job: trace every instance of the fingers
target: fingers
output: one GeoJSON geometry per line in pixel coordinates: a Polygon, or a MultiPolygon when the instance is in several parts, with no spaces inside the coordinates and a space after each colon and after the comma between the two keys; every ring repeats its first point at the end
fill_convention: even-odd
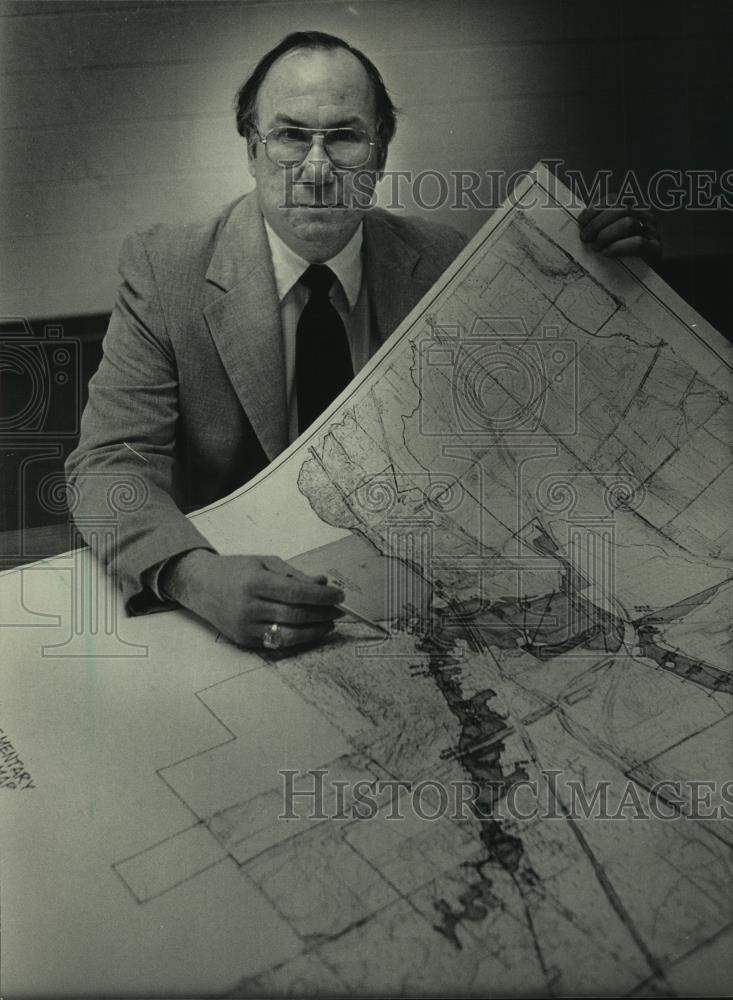
{"type": "Polygon", "coordinates": [[[617,240],[605,247],[601,251],[604,256],[611,257],[617,257],[633,255],[643,255],[645,248],[646,242],[642,236],[632,236],[626,238],[617,240]]]}
{"type": "Polygon", "coordinates": [[[345,596],[342,590],[326,583],[320,583],[306,576],[302,579],[276,572],[266,570],[255,576],[252,582],[252,597],[287,605],[298,605],[331,606],[342,602],[345,596]]]}
{"type": "MultiPolygon", "coordinates": [[[[290,648],[320,641],[324,638],[333,630],[334,626],[332,622],[322,624],[297,626],[281,625],[278,634],[278,644],[277,649],[290,648]]],[[[264,646],[265,631],[273,622],[250,622],[246,631],[233,638],[238,645],[261,650],[264,646]]]]}
{"type": "Polygon", "coordinates": [[[295,626],[331,623],[343,617],[347,613],[334,605],[312,605],[292,604],[258,599],[250,605],[250,614],[252,618],[265,624],[277,623],[295,626]]]}
{"type": "Polygon", "coordinates": [[[602,228],[628,214],[628,210],[622,207],[616,207],[600,206],[602,207],[587,208],[582,211],[578,217],[581,240],[587,243],[593,243],[602,228]]]}
{"type": "Polygon", "coordinates": [[[292,574],[296,580],[297,579],[313,582],[320,584],[325,584],[328,582],[328,578],[325,574],[315,575],[310,575],[296,569],[291,568],[292,574]]]}
{"type": "Polygon", "coordinates": [[[327,578],[325,574],[314,575],[310,575],[294,567],[286,561],[274,556],[264,556],[261,561],[264,567],[273,572],[278,572],[290,577],[304,581],[308,581],[320,583],[327,583],[327,578]]]}
{"type": "MultiPolygon", "coordinates": [[[[280,643],[278,648],[287,648],[316,642],[321,640],[332,631],[334,627],[333,622],[323,624],[296,626],[281,625],[279,635],[280,643]]],[[[263,622],[259,645],[262,645],[261,637],[266,626],[263,622]]]]}
{"type": "Polygon", "coordinates": [[[653,266],[661,259],[661,243],[656,239],[650,239],[640,236],[633,236],[615,241],[599,251],[604,257],[617,258],[631,256],[639,256],[649,264],[653,266]]]}
{"type": "Polygon", "coordinates": [[[624,204],[612,196],[608,199],[602,200],[595,205],[584,208],[578,215],[578,223],[582,228],[603,212],[611,211],[640,217],[646,224],[654,224],[654,214],[650,208],[644,205],[624,204]]]}
{"type": "Polygon", "coordinates": [[[594,250],[604,250],[616,241],[634,238],[641,241],[645,233],[644,224],[640,219],[626,215],[607,224],[600,229],[592,243],[594,250]]]}
{"type": "Polygon", "coordinates": [[[586,207],[579,213],[578,221],[581,226],[585,226],[601,214],[607,212],[618,215],[633,215],[641,218],[645,223],[650,224],[654,222],[654,214],[648,206],[621,202],[612,197],[595,205],[586,207]]]}
{"type": "Polygon", "coordinates": [[[657,261],[661,255],[661,243],[658,237],[654,216],[650,209],[642,208],[634,208],[612,205],[603,205],[598,207],[583,209],[578,218],[581,240],[608,257],[616,257],[638,255],[650,263],[657,261]]]}
{"type": "Polygon", "coordinates": [[[646,218],[650,213],[639,210],[632,210],[625,207],[611,207],[594,210],[584,210],[593,214],[584,218],[585,213],[581,213],[579,220],[581,228],[580,234],[582,242],[591,243],[596,249],[599,240],[603,238],[607,230],[614,230],[621,233],[624,237],[643,233],[648,227],[653,228],[653,221],[646,218]]]}
{"type": "Polygon", "coordinates": [[[318,584],[326,584],[329,578],[324,574],[310,575],[294,567],[287,562],[278,557],[268,556],[262,559],[263,566],[270,571],[277,573],[299,580],[307,582],[314,582],[318,584]]]}

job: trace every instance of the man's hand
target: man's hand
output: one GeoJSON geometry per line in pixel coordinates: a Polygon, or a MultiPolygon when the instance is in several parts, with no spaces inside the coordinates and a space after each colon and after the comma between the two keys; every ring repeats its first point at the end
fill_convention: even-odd
{"type": "Polygon", "coordinates": [[[661,245],[654,216],[649,208],[633,208],[619,204],[613,198],[596,206],[585,208],[578,217],[581,240],[605,256],[616,257],[634,255],[641,256],[650,266],[658,262],[661,256],[661,245]]]}
{"type": "Polygon", "coordinates": [[[182,555],[165,567],[159,584],[162,591],[209,622],[231,640],[241,646],[262,648],[265,629],[275,623],[279,624],[282,648],[318,641],[333,629],[335,620],[345,614],[335,606],[344,600],[344,592],[328,584],[325,576],[313,577],[301,572],[275,556],[223,556],[204,549],[196,549],[182,555]]]}

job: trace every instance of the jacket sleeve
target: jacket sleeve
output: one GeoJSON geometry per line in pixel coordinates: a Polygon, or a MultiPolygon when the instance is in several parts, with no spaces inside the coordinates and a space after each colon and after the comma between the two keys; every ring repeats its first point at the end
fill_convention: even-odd
{"type": "Polygon", "coordinates": [[[465,233],[450,226],[443,226],[444,247],[447,253],[451,256],[451,260],[458,256],[465,247],[469,241],[469,237],[465,233]]]}
{"type": "Polygon", "coordinates": [[[147,584],[154,569],[170,557],[195,548],[213,548],[179,508],[179,470],[176,449],[176,431],[179,413],[177,368],[154,274],[141,236],[128,237],[119,258],[122,282],[103,343],[103,358],[89,385],[89,400],[82,416],[80,442],[66,461],[70,506],[78,529],[97,556],[118,579],[128,614],[171,608],[147,584]]]}

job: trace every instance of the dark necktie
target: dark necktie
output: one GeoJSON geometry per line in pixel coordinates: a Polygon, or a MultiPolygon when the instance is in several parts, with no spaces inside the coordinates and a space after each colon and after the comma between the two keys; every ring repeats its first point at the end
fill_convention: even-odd
{"type": "Polygon", "coordinates": [[[353,378],[353,367],[346,332],[341,318],[328,296],[336,276],[327,265],[311,264],[299,280],[309,290],[309,298],[301,314],[297,329],[296,348],[296,383],[298,406],[298,428],[300,434],[313,422],[353,378]]]}

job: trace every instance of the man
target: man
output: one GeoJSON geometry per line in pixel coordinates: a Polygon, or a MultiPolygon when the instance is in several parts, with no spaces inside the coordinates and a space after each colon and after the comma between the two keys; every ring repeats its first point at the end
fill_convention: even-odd
{"type": "MultiPolygon", "coordinates": [[[[117,574],[129,613],[185,605],[240,645],[293,645],[320,640],[332,627],[344,595],[321,577],[308,577],[273,556],[219,556],[184,514],[234,491],[277,456],[332,401],[454,259],[466,240],[449,227],[397,217],[364,204],[383,171],[396,113],[379,73],[364,54],[333,36],[310,32],[290,35],[263,58],[238,93],[237,121],[257,188],[208,224],[156,228],[127,240],[119,262],[123,281],[104,342],[104,357],[91,383],[79,445],[66,464],[77,524],[99,557],[117,574]],[[138,492],[117,508],[117,542],[103,542],[88,524],[109,513],[110,486],[130,483],[138,492]]],[[[583,238],[608,255],[656,250],[655,234],[627,210],[608,208],[581,216],[583,238]]]]}

